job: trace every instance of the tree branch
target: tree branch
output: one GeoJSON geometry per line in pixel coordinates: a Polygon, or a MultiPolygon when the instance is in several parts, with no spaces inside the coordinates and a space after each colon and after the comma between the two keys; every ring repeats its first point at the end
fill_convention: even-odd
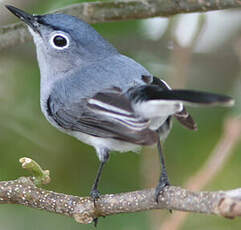
{"type": "Polygon", "coordinates": [[[78,222],[86,224],[91,222],[98,217],[112,215],[122,213],[138,212],[153,209],[161,209],[178,210],[190,212],[202,213],[219,215],[230,218],[241,216],[241,188],[228,191],[204,192],[194,192],[183,189],[179,187],[171,186],[165,188],[159,199],[159,203],[156,203],[154,197],[155,189],[151,189],[124,193],[116,194],[102,195],[96,202],[95,207],[91,197],[81,197],[63,194],[45,190],[36,186],[41,182],[47,184],[50,180],[48,170],[42,170],[38,164],[29,158],[21,158],[22,167],[27,169],[34,173],[35,177],[21,177],[15,180],[9,181],[4,181],[0,182],[0,204],[18,204],[33,208],[43,209],[43,210],[72,217],[78,222]],[[38,180],[35,179],[37,174],[38,180]]]}
{"type": "MultiPolygon", "coordinates": [[[[172,0],[117,0],[119,1],[101,2],[93,2],[74,4],[58,10],[54,12],[70,14],[83,19],[89,23],[106,22],[123,20],[147,18],[160,16],[165,17],[171,16],[180,13],[203,12],[241,7],[241,0],[172,0]]],[[[16,24],[9,25],[0,28],[0,50],[10,47],[17,44],[22,43],[30,39],[30,36],[26,29],[25,25],[21,22],[16,24]]]]}

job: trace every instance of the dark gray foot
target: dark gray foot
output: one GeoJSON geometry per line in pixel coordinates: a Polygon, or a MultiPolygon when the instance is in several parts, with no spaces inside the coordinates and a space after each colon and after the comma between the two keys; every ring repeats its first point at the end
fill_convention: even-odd
{"type": "MultiPolygon", "coordinates": [[[[94,204],[95,207],[96,205],[96,201],[100,196],[101,195],[99,191],[96,189],[92,189],[90,193],[91,198],[92,197],[94,204]]],[[[98,222],[98,218],[96,218],[92,221],[94,222],[94,226],[97,227],[98,222]]]]}
{"type": "Polygon", "coordinates": [[[158,199],[161,192],[163,192],[163,190],[165,187],[170,185],[168,178],[166,174],[162,174],[161,176],[158,184],[155,191],[155,200],[158,204],[159,200],[160,199],[158,199]]]}
{"type": "Polygon", "coordinates": [[[94,206],[96,204],[96,200],[100,197],[101,194],[100,193],[97,189],[92,189],[90,193],[90,195],[92,198],[94,202],[94,206]]]}

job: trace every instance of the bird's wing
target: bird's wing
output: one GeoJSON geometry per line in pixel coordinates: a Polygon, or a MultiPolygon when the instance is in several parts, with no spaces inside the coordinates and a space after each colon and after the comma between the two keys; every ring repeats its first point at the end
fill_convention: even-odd
{"type": "Polygon", "coordinates": [[[184,106],[182,111],[177,113],[174,115],[177,120],[181,124],[188,129],[193,130],[197,130],[197,125],[196,123],[190,114],[187,112],[185,107],[184,106]]]}
{"type": "Polygon", "coordinates": [[[135,114],[127,97],[117,88],[113,88],[97,93],[93,98],[82,99],[78,102],[65,106],[61,106],[55,107],[55,100],[50,96],[48,100],[48,109],[53,119],[57,122],[59,126],[70,131],[82,132],[93,136],[105,138],[112,138],[142,145],[150,145],[156,143],[157,139],[157,134],[149,129],[148,130],[149,121],[143,119],[135,114]]]}

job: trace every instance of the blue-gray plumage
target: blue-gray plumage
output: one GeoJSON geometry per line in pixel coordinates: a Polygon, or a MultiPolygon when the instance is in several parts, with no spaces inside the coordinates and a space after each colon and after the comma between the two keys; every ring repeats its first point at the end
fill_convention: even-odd
{"type": "Polygon", "coordinates": [[[233,102],[231,98],[226,96],[189,90],[173,90],[163,81],[153,76],[141,65],[133,60],[121,54],[89,25],[83,21],[73,16],[61,14],[31,15],[11,6],[7,6],[8,9],[27,24],[32,35],[37,49],[37,54],[41,75],[41,109],[48,121],[60,130],[94,147],[101,162],[96,179],[91,191],[94,201],[100,196],[97,187],[104,164],[108,160],[110,151],[114,150],[123,152],[131,150],[136,151],[140,146],[157,144],[161,159],[162,171],[159,183],[156,190],[156,201],[160,192],[165,186],[169,185],[159,139],[164,140],[170,131],[172,116],[176,117],[179,122],[190,129],[196,129],[196,125],[182,104],[193,105],[203,104],[208,105],[229,105],[233,102]]]}

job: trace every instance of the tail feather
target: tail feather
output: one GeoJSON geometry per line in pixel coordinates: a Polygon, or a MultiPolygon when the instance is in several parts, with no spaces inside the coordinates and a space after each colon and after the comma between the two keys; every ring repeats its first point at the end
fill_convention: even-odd
{"type": "Polygon", "coordinates": [[[146,86],[141,86],[137,88],[134,88],[129,91],[129,94],[134,101],[138,102],[152,100],[158,100],[177,101],[192,105],[213,105],[230,106],[234,104],[234,100],[230,97],[225,95],[211,93],[192,90],[165,90],[155,85],[144,85],[146,86]]]}

